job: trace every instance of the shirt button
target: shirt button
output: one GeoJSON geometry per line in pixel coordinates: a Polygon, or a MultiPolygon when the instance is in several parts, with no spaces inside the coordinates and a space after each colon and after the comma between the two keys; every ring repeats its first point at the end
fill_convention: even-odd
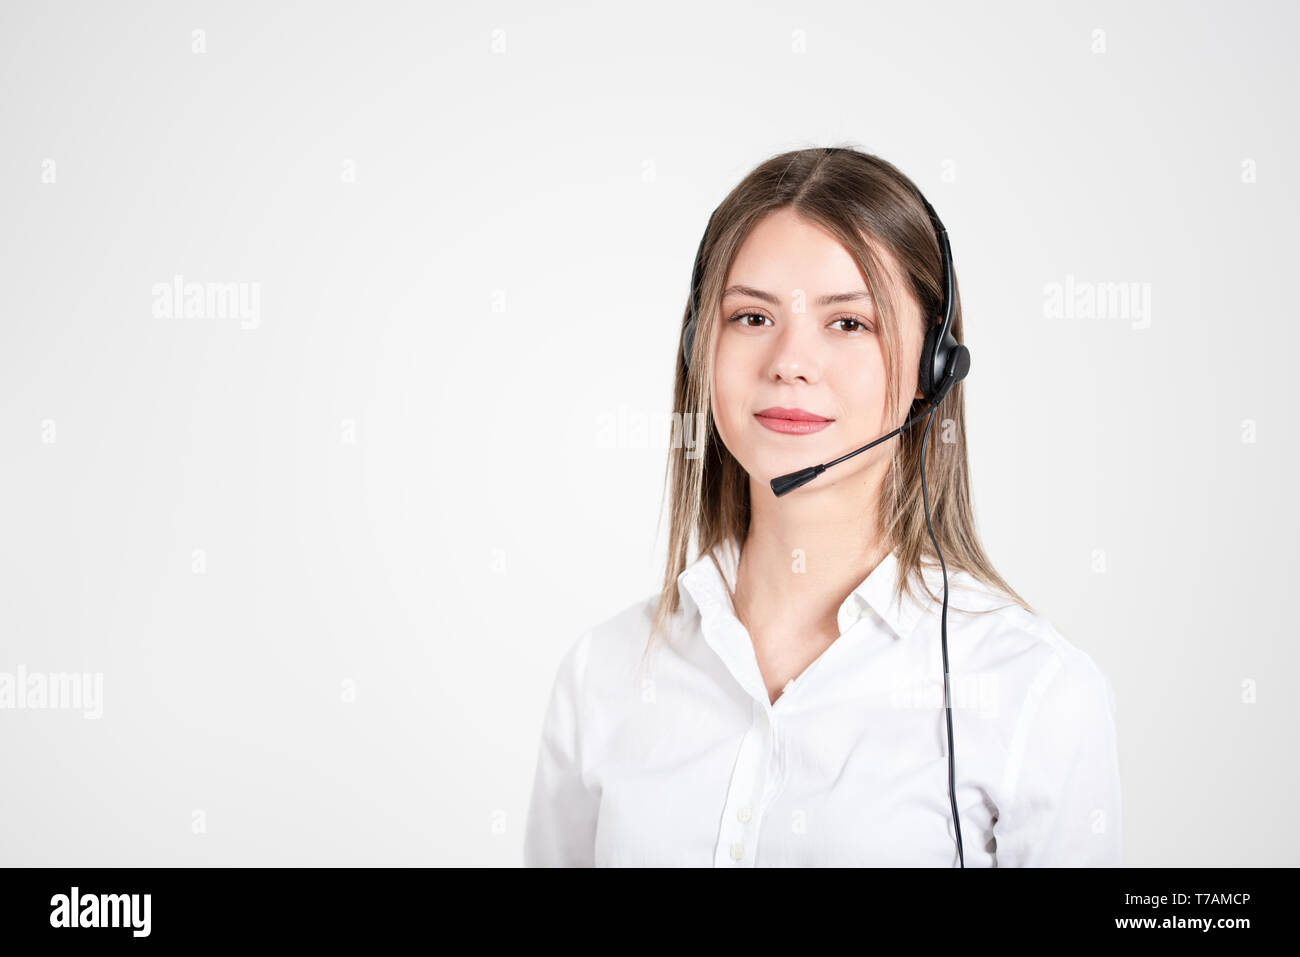
{"type": "Polygon", "coordinates": [[[730,853],[733,860],[739,861],[743,858],[744,852],[744,847],[742,842],[737,842],[732,844],[730,853]]]}
{"type": "Polygon", "coordinates": [[[743,807],[738,810],[738,818],[741,823],[746,823],[751,819],[752,813],[751,808],[747,807],[743,807]]]}

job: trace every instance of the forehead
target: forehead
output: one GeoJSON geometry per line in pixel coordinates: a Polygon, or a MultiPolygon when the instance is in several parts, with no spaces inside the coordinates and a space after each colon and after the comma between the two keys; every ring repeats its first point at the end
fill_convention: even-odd
{"type": "MultiPolygon", "coordinates": [[[[844,292],[867,288],[866,280],[850,252],[832,234],[787,207],[768,214],[755,225],[743,240],[731,265],[724,286],[737,283],[769,289],[784,296],[791,289],[802,289],[811,295],[844,292]]],[[[899,288],[899,271],[897,261],[886,246],[877,243],[871,247],[888,272],[888,279],[894,290],[899,288]]]]}

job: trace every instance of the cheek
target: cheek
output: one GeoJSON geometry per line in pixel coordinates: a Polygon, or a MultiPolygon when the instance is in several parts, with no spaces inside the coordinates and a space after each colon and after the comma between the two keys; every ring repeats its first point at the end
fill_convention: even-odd
{"type": "Polygon", "coordinates": [[[827,379],[845,418],[862,426],[873,427],[883,414],[886,394],[886,371],[881,357],[871,350],[849,360],[828,371],[827,379]]]}
{"type": "Polygon", "coordinates": [[[723,443],[735,453],[740,451],[735,444],[743,440],[746,421],[752,413],[748,411],[754,397],[755,380],[753,371],[744,363],[740,354],[719,342],[717,349],[711,389],[711,403],[715,424],[723,443]]]}
{"type": "Polygon", "coordinates": [[[741,413],[745,398],[743,391],[725,363],[719,362],[713,377],[711,402],[714,420],[725,443],[732,433],[733,424],[741,413]]]}

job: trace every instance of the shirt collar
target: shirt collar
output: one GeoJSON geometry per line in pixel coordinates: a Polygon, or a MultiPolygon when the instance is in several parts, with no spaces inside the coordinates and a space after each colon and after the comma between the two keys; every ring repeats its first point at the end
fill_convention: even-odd
{"type": "MultiPolygon", "coordinates": [[[[899,572],[897,552],[889,552],[877,566],[846,598],[839,611],[838,622],[842,633],[868,608],[883,620],[897,639],[904,639],[912,634],[928,603],[922,595],[920,601],[906,594],[897,598],[894,593],[899,572]]],[[[722,577],[706,552],[678,575],[679,593],[689,594],[705,619],[714,619],[724,614],[731,619],[735,617],[730,592],[734,590],[739,557],[739,545],[733,538],[712,549],[722,570],[722,577]]],[[[933,594],[942,595],[943,583],[942,571],[937,567],[923,570],[925,579],[933,594]]],[[[953,575],[949,572],[950,598],[953,575]]]]}

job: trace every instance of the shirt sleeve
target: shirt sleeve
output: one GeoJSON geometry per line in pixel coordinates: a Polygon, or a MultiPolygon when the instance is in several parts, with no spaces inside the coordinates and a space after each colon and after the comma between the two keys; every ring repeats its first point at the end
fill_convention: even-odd
{"type": "Polygon", "coordinates": [[[553,680],[537,758],[525,830],[524,867],[593,867],[595,835],[600,794],[586,785],[583,775],[581,741],[582,690],[590,635],[584,634],[564,655],[553,680]]]}
{"type": "Polygon", "coordinates": [[[1005,807],[1000,808],[994,827],[996,867],[1122,867],[1122,830],[1115,699],[1112,684],[1085,653],[1073,648],[1063,654],[1055,654],[1033,679],[1014,732],[1003,787],[1005,807]]]}

